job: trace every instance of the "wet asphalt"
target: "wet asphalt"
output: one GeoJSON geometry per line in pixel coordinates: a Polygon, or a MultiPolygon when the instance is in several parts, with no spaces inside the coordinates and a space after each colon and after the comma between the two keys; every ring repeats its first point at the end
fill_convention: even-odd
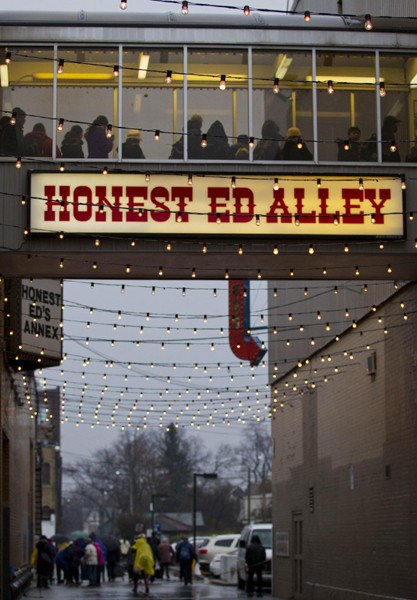
{"type": "MultiPolygon", "coordinates": [[[[151,584],[149,594],[145,594],[144,585],[140,581],[136,595],[132,590],[132,586],[125,575],[124,580],[118,579],[114,582],[103,582],[100,587],[88,587],[85,581],[81,586],[70,586],[53,584],[50,589],[42,590],[32,587],[26,591],[25,597],[34,599],[41,598],[48,600],[131,600],[138,599],[161,600],[220,600],[247,599],[247,594],[234,586],[227,586],[220,584],[217,579],[212,582],[207,578],[196,581],[191,585],[186,586],[176,578],[169,581],[162,581],[158,580],[151,584]]],[[[264,594],[264,600],[271,600],[270,590],[265,589],[264,594]]]]}

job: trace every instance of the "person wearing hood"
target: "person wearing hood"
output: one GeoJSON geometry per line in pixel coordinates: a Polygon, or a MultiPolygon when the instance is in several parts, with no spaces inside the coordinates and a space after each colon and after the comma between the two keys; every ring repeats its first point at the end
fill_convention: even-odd
{"type": "MultiPolygon", "coordinates": [[[[44,157],[52,157],[52,140],[46,133],[45,126],[41,123],[36,123],[34,126],[32,131],[24,136],[25,156],[44,157]]],[[[56,153],[57,158],[61,158],[61,153],[57,146],[56,153]]]]}
{"type": "Polygon", "coordinates": [[[84,564],[86,568],[87,577],[89,581],[89,585],[93,586],[97,584],[97,574],[98,556],[96,547],[93,544],[91,538],[86,538],[85,542],[84,557],[84,564]]]}
{"type": "Polygon", "coordinates": [[[109,153],[113,148],[114,135],[112,134],[110,138],[108,138],[106,132],[108,123],[108,119],[103,115],[99,115],[85,133],[85,138],[87,142],[88,150],[88,158],[107,159],[109,153]]]}
{"type": "Polygon", "coordinates": [[[209,128],[207,132],[207,146],[202,154],[205,159],[221,160],[225,160],[229,158],[230,149],[227,137],[223,126],[220,121],[216,120],[209,128]]]}
{"type": "MultiPolygon", "coordinates": [[[[204,150],[201,146],[201,140],[202,134],[201,129],[203,120],[201,116],[195,113],[187,123],[187,132],[188,154],[188,159],[200,159],[204,158],[204,150]]],[[[173,144],[170,156],[169,158],[179,160],[183,159],[184,155],[184,136],[182,136],[177,142],[173,144]]]]}
{"type": "Polygon", "coordinates": [[[391,115],[389,115],[384,118],[382,130],[381,134],[382,146],[382,162],[401,162],[400,154],[395,140],[395,135],[398,130],[398,124],[402,121],[391,115]],[[393,144],[396,148],[394,152],[390,151],[393,144]]]}
{"type": "Polygon", "coordinates": [[[236,142],[230,148],[230,153],[229,158],[232,160],[249,160],[249,138],[246,134],[242,134],[237,137],[236,142]]]}
{"type": "Polygon", "coordinates": [[[39,540],[36,545],[37,555],[36,565],[37,573],[37,587],[39,588],[43,587],[48,588],[48,583],[52,565],[53,567],[53,553],[47,538],[45,535],[41,535],[39,540]]]}
{"type": "Polygon", "coordinates": [[[122,145],[122,158],[144,159],[145,156],[141,147],[140,143],[142,139],[139,130],[130,130],[127,135],[126,141],[122,145]]]}
{"type": "Polygon", "coordinates": [[[83,129],[78,125],[71,126],[71,130],[66,133],[62,142],[61,147],[62,157],[67,158],[84,159],[84,153],[82,147],[83,143],[84,143],[82,139],[83,135],[83,129]]]}
{"type": "Polygon", "coordinates": [[[283,139],[279,132],[279,126],[272,120],[266,120],[262,127],[262,139],[259,140],[254,150],[253,156],[254,160],[260,160],[264,161],[269,160],[281,160],[281,150],[279,144],[279,140],[283,139]]]}
{"type": "Polygon", "coordinates": [[[26,115],[25,111],[18,107],[14,107],[11,112],[16,114],[16,121],[15,126],[9,123],[5,124],[2,133],[1,144],[3,153],[8,156],[24,156],[25,150],[24,137],[23,130],[26,119],[26,115]]]}
{"type": "Polygon", "coordinates": [[[262,597],[262,573],[264,564],[266,561],[266,553],[258,535],[254,535],[251,542],[246,550],[245,561],[248,567],[247,593],[248,597],[252,597],[254,588],[253,583],[253,578],[256,573],[258,590],[257,596],[262,597]]]}
{"type": "Polygon", "coordinates": [[[174,552],[170,543],[169,543],[167,538],[163,538],[158,548],[159,554],[159,561],[162,572],[162,579],[164,575],[164,571],[166,572],[166,576],[168,581],[170,579],[169,572],[169,567],[175,556],[174,552]]]}
{"type": "Polygon", "coordinates": [[[145,592],[149,594],[149,576],[154,576],[154,560],[152,550],[147,542],[144,534],[139,534],[137,541],[132,547],[136,551],[133,569],[133,581],[134,583],[133,592],[137,592],[137,588],[140,575],[143,576],[145,584],[145,592]]]}
{"type": "Polygon", "coordinates": [[[292,161],[311,161],[313,157],[305,144],[301,138],[301,132],[299,128],[295,127],[290,127],[287,132],[287,136],[282,153],[282,159],[292,161]],[[298,146],[301,144],[301,147],[298,146]]]}

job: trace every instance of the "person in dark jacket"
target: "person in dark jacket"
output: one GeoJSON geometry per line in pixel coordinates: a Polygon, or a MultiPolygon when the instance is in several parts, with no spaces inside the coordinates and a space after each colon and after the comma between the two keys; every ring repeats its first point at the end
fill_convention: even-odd
{"type": "MultiPolygon", "coordinates": [[[[301,132],[299,128],[295,127],[288,128],[286,141],[282,153],[282,159],[292,161],[308,161],[312,160],[312,155],[308,149],[306,145],[301,138],[301,132]],[[298,148],[299,144],[301,144],[301,148],[298,148]]],[[[281,157],[277,157],[278,161],[281,157]]]]}
{"type": "Polygon", "coordinates": [[[47,588],[51,570],[51,566],[53,565],[53,554],[49,543],[45,535],[41,535],[39,540],[36,545],[37,553],[37,561],[36,565],[37,573],[37,587],[40,588],[42,587],[47,588]]]}
{"type": "Polygon", "coordinates": [[[262,597],[262,573],[264,564],[266,561],[266,553],[258,535],[254,535],[250,545],[246,548],[245,560],[248,566],[247,593],[248,597],[252,597],[254,588],[253,579],[255,573],[257,578],[258,594],[257,592],[258,597],[262,597]]]}
{"type": "Polygon", "coordinates": [[[337,140],[338,148],[338,161],[353,161],[357,162],[362,160],[361,152],[362,148],[362,145],[360,141],[361,131],[358,127],[354,126],[349,128],[348,133],[348,139],[345,141],[341,140],[337,140]],[[348,142],[349,148],[345,149],[346,142],[348,142]]]}
{"type": "Polygon", "coordinates": [[[84,137],[87,141],[88,149],[88,158],[107,159],[109,153],[113,148],[114,134],[109,139],[106,135],[108,120],[105,116],[99,115],[87,130],[84,137]]]}
{"type": "Polygon", "coordinates": [[[245,135],[246,134],[242,134],[237,137],[237,142],[230,147],[230,153],[229,158],[232,160],[249,160],[249,136],[245,135]]]}
{"type": "Polygon", "coordinates": [[[66,133],[62,142],[61,147],[62,157],[65,158],[84,159],[84,154],[82,146],[84,142],[82,141],[83,133],[83,129],[78,125],[71,126],[71,130],[66,133]]]}
{"type": "MultiPolygon", "coordinates": [[[[188,159],[201,159],[205,158],[204,150],[201,146],[202,133],[201,129],[203,120],[201,116],[195,113],[187,123],[187,133],[188,155],[188,159]]],[[[173,144],[169,158],[176,160],[183,159],[184,155],[184,135],[179,140],[173,144]]]]}
{"type": "Polygon", "coordinates": [[[221,122],[217,120],[209,127],[207,134],[207,146],[204,153],[204,159],[224,160],[229,158],[230,149],[227,137],[223,126],[221,122]]]}
{"type": "Polygon", "coordinates": [[[127,135],[126,141],[122,145],[122,158],[131,158],[144,159],[145,157],[141,147],[140,148],[140,143],[142,139],[139,130],[130,130],[127,135]]]}
{"type": "Polygon", "coordinates": [[[272,120],[266,120],[262,127],[262,139],[259,140],[254,150],[253,156],[254,160],[281,160],[281,150],[278,141],[283,139],[279,132],[279,126],[272,120]]]}
{"type": "Polygon", "coordinates": [[[176,559],[180,566],[180,579],[184,579],[184,585],[186,586],[192,583],[192,564],[193,560],[197,560],[197,556],[193,545],[191,544],[185,535],[183,539],[176,547],[176,559]]]}
{"type": "Polygon", "coordinates": [[[19,106],[12,109],[12,113],[16,113],[16,121],[15,125],[11,125],[10,122],[3,127],[1,144],[3,153],[8,156],[24,156],[25,148],[23,130],[26,119],[26,114],[19,106]]]}
{"type": "Polygon", "coordinates": [[[398,124],[402,121],[391,115],[389,115],[384,118],[382,130],[381,134],[382,146],[382,158],[383,162],[401,162],[400,154],[398,148],[398,146],[394,152],[390,150],[393,141],[395,144],[395,135],[398,130],[398,124]]]}

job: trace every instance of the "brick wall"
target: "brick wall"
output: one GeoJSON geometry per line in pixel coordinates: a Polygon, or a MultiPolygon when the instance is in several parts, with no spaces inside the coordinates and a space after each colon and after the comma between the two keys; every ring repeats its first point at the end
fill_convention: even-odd
{"type": "Polygon", "coordinates": [[[362,600],[371,595],[411,599],[415,597],[417,586],[417,371],[417,284],[409,284],[345,334],[311,357],[309,364],[288,373],[276,383],[278,393],[273,395],[272,434],[275,440],[275,455],[273,465],[273,516],[274,532],[290,531],[290,556],[274,558],[274,597],[293,598],[295,594],[296,565],[293,535],[294,515],[300,512],[303,524],[302,572],[300,579],[300,596],[317,600],[362,600]],[[367,357],[376,351],[376,375],[367,375],[367,357]],[[405,311],[409,317],[406,322],[403,317],[405,311]],[[405,302],[405,309],[401,309],[400,302],[405,302]]]}

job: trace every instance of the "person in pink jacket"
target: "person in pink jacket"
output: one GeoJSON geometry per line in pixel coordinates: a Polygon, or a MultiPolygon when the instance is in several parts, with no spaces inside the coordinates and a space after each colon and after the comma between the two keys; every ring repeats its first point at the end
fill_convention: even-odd
{"type": "Polygon", "coordinates": [[[159,559],[160,567],[162,571],[162,579],[164,575],[164,571],[165,569],[167,580],[170,580],[169,573],[169,567],[174,557],[174,552],[172,548],[167,539],[168,538],[163,538],[161,542],[158,547],[159,559]]]}
{"type": "Polygon", "coordinates": [[[95,547],[97,551],[97,585],[100,586],[101,580],[101,574],[104,573],[104,567],[105,563],[102,551],[100,545],[96,542],[92,542],[95,547]]]}

